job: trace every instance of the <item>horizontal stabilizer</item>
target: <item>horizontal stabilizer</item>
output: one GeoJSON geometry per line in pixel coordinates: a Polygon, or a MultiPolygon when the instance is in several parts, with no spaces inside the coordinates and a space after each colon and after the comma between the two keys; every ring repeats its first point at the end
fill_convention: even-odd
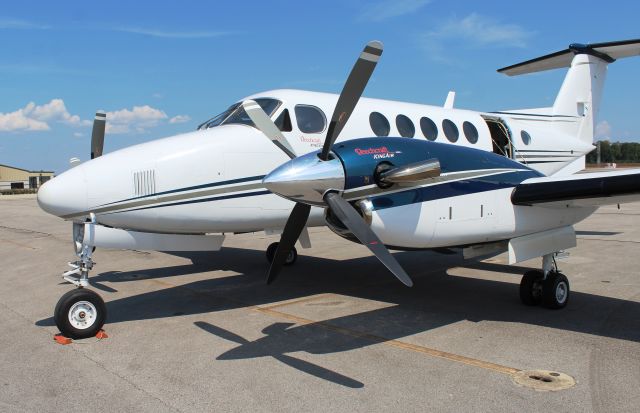
{"type": "Polygon", "coordinates": [[[514,205],[536,205],[552,207],[573,207],[598,206],[640,201],[640,169],[630,169],[625,171],[582,173],[569,176],[532,178],[524,181],[515,188],[510,199],[514,205]]]}
{"type": "Polygon", "coordinates": [[[640,39],[632,39],[634,40],[617,41],[613,42],[586,44],[572,44],[566,49],[540,57],[499,69],[498,72],[513,76],[559,68],[570,67],[573,57],[578,54],[591,54],[604,60],[608,63],[611,63],[617,59],[640,55],[640,39]]]}

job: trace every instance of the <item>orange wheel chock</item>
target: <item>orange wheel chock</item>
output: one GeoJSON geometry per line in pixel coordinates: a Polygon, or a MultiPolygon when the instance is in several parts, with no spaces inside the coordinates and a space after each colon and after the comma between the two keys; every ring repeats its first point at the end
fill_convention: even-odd
{"type": "Polygon", "coordinates": [[[58,334],[54,335],[54,341],[55,341],[59,344],[63,345],[67,345],[72,343],[72,339],[69,338],[64,336],[61,334],[58,334]]]}
{"type": "Polygon", "coordinates": [[[103,330],[100,330],[96,335],[95,337],[100,340],[108,338],[108,337],[107,333],[103,330]]]}

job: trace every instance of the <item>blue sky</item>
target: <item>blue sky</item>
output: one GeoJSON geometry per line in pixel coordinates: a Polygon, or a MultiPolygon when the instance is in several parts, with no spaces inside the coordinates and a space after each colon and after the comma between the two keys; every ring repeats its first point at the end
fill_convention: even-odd
{"type": "MultiPolygon", "coordinates": [[[[527,2],[505,1],[386,0],[213,2],[191,1],[112,1],[100,3],[83,1],[26,1],[5,3],[0,12],[0,163],[32,169],[66,170],[70,157],[88,158],[92,116],[98,108],[108,111],[110,122],[105,151],[194,129],[196,125],[244,96],[263,90],[286,87],[338,93],[361,48],[370,39],[382,40],[385,52],[366,91],[366,96],[441,105],[450,89],[457,91],[456,106],[480,110],[491,110],[551,106],[565,73],[561,70],[512,78],[496,73],[498,68],[564,48],[571,42],[596,42],[640,38],[637,21],[640,5],[627,1],[588,2],[580,1],[527,2]]],[[[610,65],[599,121],[599,133],[617,140],[640,141],[635,103],[639,90],[640,59],[630,58],[610,65]]]]}

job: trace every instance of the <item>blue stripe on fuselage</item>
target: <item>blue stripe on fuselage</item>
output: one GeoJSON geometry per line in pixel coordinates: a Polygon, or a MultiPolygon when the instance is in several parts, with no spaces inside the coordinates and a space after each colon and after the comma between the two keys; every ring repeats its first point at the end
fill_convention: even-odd
{"type": "Polygon", "coordinates": [[[213,197],[197,199],[193,199],[165,204],[148,206],[125,210],[106,213],[105,215],[111,214],[122,213],[151,209],[175,206],[192,204],[196,203],[211,202],[230,199],[264,195],[271,194],[271,192],[267,190],[253,192],[247,193],[243,193],[228,195],[213,197]]]}

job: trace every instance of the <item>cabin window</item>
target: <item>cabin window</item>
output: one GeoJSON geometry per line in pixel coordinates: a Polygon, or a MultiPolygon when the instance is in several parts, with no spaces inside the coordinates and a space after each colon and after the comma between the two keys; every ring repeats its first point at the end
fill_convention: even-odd
{"type": "Polygon", "coordinates": [[[444,119],[442,123],[443,130],[445,135],[449,141],[453,143],[457,141],[459,136],[459,131],[457,127],[454,123],[454,122],[448,119],[444,119]]]}
{"type": "Polygon", "coordinates": [[[436,141],[438,134],[438,129],[434,121],[427,117],[422,117],[420,120],[420,127],[423,134],[427,140],[432,141],[436,141]]]}
{"type": "Polygon", "coordinates": [[[297,125],[301,132],[306,133],[319,133],[325,130],[326,124],[326,117],[322,110],[314,106],[308,105],[296,105],[294,109],[296,117],[297,125]]]}
{"type": "Polygon", "coordinates": [[[477,129],[471,122],[465,121],[463,124],[463,131],[468,141],[473,144],[477,143],[479,135],[477,129]]]}
{"type": "Polygon", "coordinates": [[[276,126],[280,131],[285,132],[291,132],[292,130],[292,124],[288,109],[284,109],[284,111],[278,117],[274,122],[276,126]]]}
{"type": "Polygon", "coordinates": [[[380,137],[384,136],[388,136],[390,132],[390,124],[386,117],[382,114],[378,112],[372,112],[369,117],[370,126],[375,135],[380,137]]]}
{"type": "Polygon", "coordinates": [[[415,127],[413,123],[407,116],[401,114],[396,117],[396,126],[398,130],[400,135],[403,137],[413,138],[415,134],[415,127]]]}
{"type": "Polygon", "coordinates": [[[531,141],[531,137],[529,133],[523,130],[521,132],[521,138],[524,145],[529,145],[531,141]]]}

